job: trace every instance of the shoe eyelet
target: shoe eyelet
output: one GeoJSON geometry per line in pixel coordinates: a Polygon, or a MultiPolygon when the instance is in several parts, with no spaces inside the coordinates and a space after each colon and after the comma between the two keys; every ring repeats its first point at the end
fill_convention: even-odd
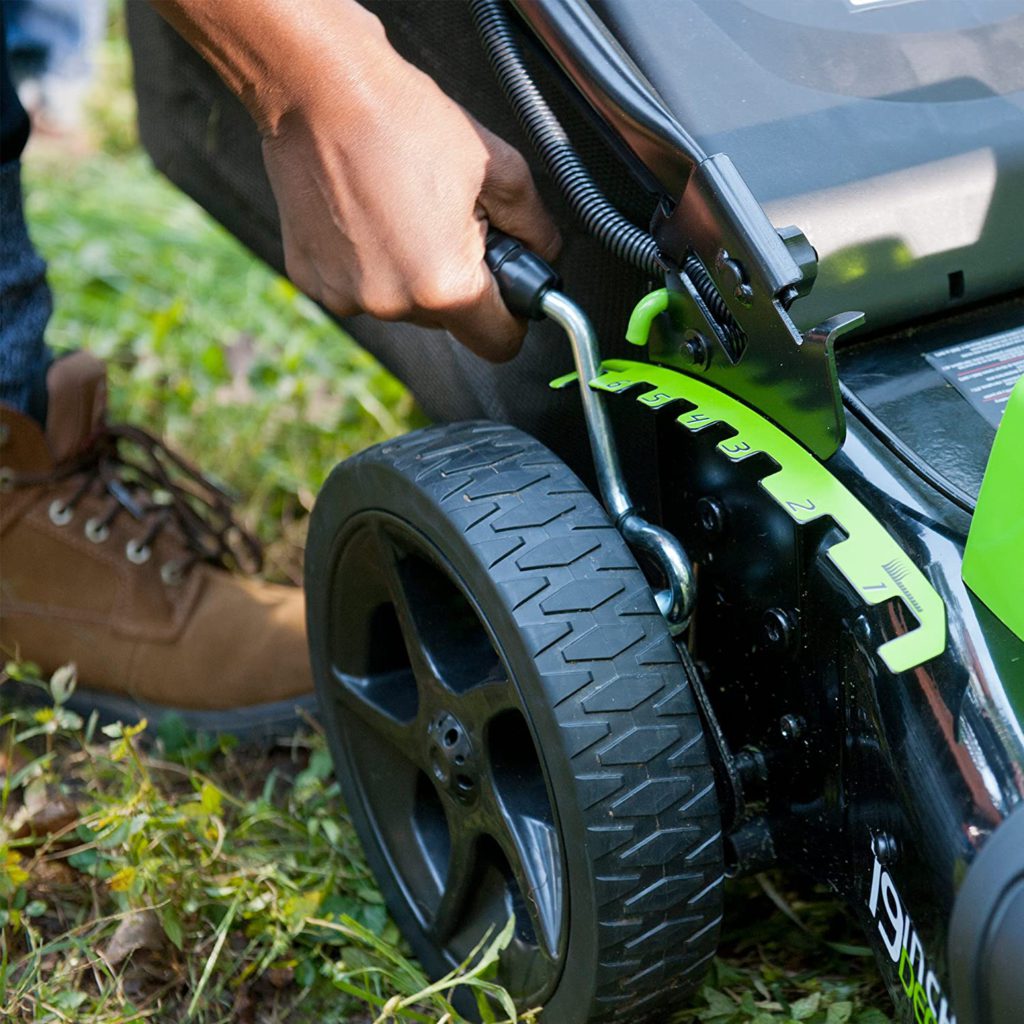
{"type": "Polygon", "coordinates": [[[48,512],[50,520],[54,525],[61,526],[67,525],[73,518],[74,512],[71,507],[62,503],[59,499],[55,499],[50,504],[48,512]]]}
{"type": "Polygon", "coordinates": [[[91,518],[85,523],[84,531],[87,538],[94,543],[101,543],[107,539],[110,533],[109,526],[101,523],[96,518],[91,518]]]}
{"type": "Polygon", "coordinates": [[[180,562],[174,561],[169,561],[162,565],[160,571],[161,578],[165,585],[170,586],[176,586],[181,584],[184,579],[184,574],[181,568],[180,562]]]}
{"type": "Polygon", "coordinates": [[[152,552],[150,546],[139,544],[137,540],[133,539],[126,544],[125,553],[128,560],[135,564],[140,565],[148,561],[152,552]]]}

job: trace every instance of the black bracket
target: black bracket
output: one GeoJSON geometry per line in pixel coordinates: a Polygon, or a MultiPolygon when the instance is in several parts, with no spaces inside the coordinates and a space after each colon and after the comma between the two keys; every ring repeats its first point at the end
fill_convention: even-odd
{"type": "Polygon", "coordinates": [[[728,157],[720,154],[703,159],[693,170],[681,198],[670,214],[657,217],[654,232],[663,253],[682,269],[667,275],[667,287],[687,299],[669,306],[668,328],[652,338],[651,359],[704,377],[763,413],[821,458],[828,458],[841,446],[845,435],[845,421],[834,356],[835,339],[864,322],[862,313],[845,313],[806,333],[799,332],[786,309],[808,286],[817,262],[803,234],[792,227],[781,233],[774,228],[728,157]],[[718,343],[696,346],[701,358],[694,360],[694,330],[718,343]],[[701,272],[710,280],[711,293],[696,280],[701,272]],[[694,310],[691,297],[698,289],[704,301],[694,310]]]}
{"type": "Polygon", "coordinates": [[[653,230],[668,265],[666,287],[682,296],[672,307],[669,327],[652,346],[651,359],[703,376],[758,410],[824,460],[844,442],[845,422],[833,350],[835,338],[863,322],[862,314],[844,314],[803,335],[798,331],[787,311],[792,302],[809,290],[817,270],[816,253],[797,228],[775,229],[727,155],[707,155],[681,125],[586,0],[514,0],[517,11],[585,99],[654,183],[666,201],[653,230]]]}

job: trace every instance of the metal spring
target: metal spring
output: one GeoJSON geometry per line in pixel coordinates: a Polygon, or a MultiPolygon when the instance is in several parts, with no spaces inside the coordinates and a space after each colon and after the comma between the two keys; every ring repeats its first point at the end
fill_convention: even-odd
{"type": "MultiPolygon", "coordinates": [[[[567,134],[527,71],[519,46],[500,0],[470,0],[471,15],[503,92],[524,131],[535,147],[549,173],[586,229],[602,242],[614,255],[659,280],[669,267],[652,235],[623,216],[602,193],[573,147],[567,134]]],[[[729,311],[710,275],[698,258],[691,254],[684,260],[683,269],[733,346],[739,350],[745,342],[745,335],[729,311]]]]}
{"type": "Polygon", "coordinates": [[[470,7],[474,22],[503,92],[513,109],[521,126],[537,150],[546,168],[587,230],[600,240],[613,254],[655,278],[662,277],[666,266],[653,236],[629,221],[607,200],[572,146],[564,129],[526,70],[518,44],[499,0],[472,0],[470,7]]]}
{"type": "Polygon", "coordinates": [[[683,262],[683,268],[701,297],[722,329],[735,351],[741,349],[745,343],[746,334],[735,320],[725,303],[713,280],[701,261],[694,254],[689,254],[683,262]]]}

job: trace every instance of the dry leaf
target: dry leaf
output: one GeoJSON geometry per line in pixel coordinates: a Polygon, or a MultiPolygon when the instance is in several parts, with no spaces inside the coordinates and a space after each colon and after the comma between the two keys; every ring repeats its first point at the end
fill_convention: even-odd
{"type": "Polygon", "coordinates": [[[255,1024],[257,1004],[250,992],[247,985],[241,985],[236,993],[232,1009],[231,1024],[255,1024]]]}
{"type": "Polygon", "coordinates": [[[59,832],[75,822],[79,817],[79,811],[75,803],[55,786],[37,781],[26,788],[23,807],[16,820],[15,838],[24,838],[31,835],[40,836],[50,835],[59,832]]]}
{"type": "Polygon", "coordinates": [[[117,966],[134,953],[141,950],[160,952],[167,946],[167,939],[156,912],[150,909],[131,912],[121,920],[104,953],[105,958],[111,966],[117,966]]]}

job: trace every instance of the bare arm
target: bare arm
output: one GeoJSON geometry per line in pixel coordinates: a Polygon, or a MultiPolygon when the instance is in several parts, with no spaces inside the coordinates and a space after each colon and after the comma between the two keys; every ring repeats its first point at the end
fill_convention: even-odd
{"type": "Polygon", "coordinates": [[[288,273],[297,286],[341,316],[365,311],[381,318],[445,328],[480,355],[499,361],[516,354],[526,328],[506,310],[482,256],[488,222],[518,237],[549,259],[558,251],[559,235],[540,201],[522,155],[482,127],[427,76],[402,59],[389,44],[378,19],[352,0],[151,0],[158,11],[203,55],[250,111],[262,133],[265,162],[279,208],[288,273]]]}

